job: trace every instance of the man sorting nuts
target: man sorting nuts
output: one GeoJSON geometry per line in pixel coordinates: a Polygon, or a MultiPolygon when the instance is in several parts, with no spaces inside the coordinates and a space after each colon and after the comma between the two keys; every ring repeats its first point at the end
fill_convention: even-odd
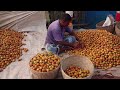
{"type": "Polygon", "coordinates": [[[68,14],[64,14],[60,17],[61,18],[53,22],[49,25],[47,34],[45,44],[46,50],[55,54],[58,54],[66,50],[70,50],[74,48],[78,48],[80,45],[80,41],[77,37],[73,31],[74,30],[71,30],[68,26],[69,24],[72,20],[71,16],[68,14]],[[66,36],[65,36],[65,32],[67,32],[70,34],[66,36]]]}

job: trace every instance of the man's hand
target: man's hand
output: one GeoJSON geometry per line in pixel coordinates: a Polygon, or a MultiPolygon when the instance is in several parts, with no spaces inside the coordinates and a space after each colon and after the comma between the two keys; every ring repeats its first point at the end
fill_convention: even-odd
{"type": "Polygon", "coordinates": [[[73,48],[77,48],[80,47],[80,43],[79,42],[75,42],[73,45],[73,48]]]}
{"type": "Polygon", "coordinates": [[[78,42],[74,43],[73,46],[74,50],[76,48],[84,48],[85,47],[84,43],[78,42]]]}

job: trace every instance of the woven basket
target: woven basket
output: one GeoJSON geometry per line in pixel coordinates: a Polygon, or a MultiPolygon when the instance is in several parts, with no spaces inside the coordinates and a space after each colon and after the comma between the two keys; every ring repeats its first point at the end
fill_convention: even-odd
{"type": "Polygon", "coordinates": [[[118,36],[120,36],[120,27],[119,29],[120,25],[120,22],[118,22],[117,24],[116,22],[115,31],[118,36]]]}
{"type": "Polygon", "coordinates": [[[115,32],[114,31],[114,29],[115,25],[113,24],[109,26],[102,27],[103,23],[104,25],[105,20],[102,21],[96,24],[96,27],[97,29],[106,30],[111,33],[115,32]]]}
{"type": "Polygon", "coordinates": [[[57,68],[51,71],[47,72],[38,72],[32,69],[31,68],[30,66],[30,70],[32,73],[32,78],[35,79],[55,79],[57,77],[60,66],[60,64],[57,68]]]}
{"type": "MultiPolygon", "coordinates": [[[[29,64],[29,66],[30,70],[32,74],[32,78],[35,79],[55,79],[57,77],[60,67],[60,65],[55,69],[51,71],[47,72],[40,72],[33,70],[30,66],[29,64]]],[[[46,52],[42,51],[44,52],[41,53],[48,53],[46,52]]],[[[58,56],[57,55],[57,57],[58,57],[58,56]]]]}
{"type": "Polygon", "coordinates": [[[83,56],[71,56],[61,61],[61,69],[62,75],[64,79],[77,79],[75,78],[73,78],[69,76],[64,72],[70,65],[74,65],[82,68],[90,71],[90,75],[84,78],[77,78],[78,79],[91,79],[94,73],[94,65],[93,64],[87,57],[83,56]]]}

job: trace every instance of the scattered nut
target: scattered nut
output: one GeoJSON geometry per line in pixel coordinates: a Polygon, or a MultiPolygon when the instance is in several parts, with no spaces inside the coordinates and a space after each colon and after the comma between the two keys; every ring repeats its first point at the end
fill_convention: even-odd
{"type": "Polygon", "coordinates": [[[22,39],[24,38],[24,34],[23,33],[8,29],[1,29],[0,32],[0,68],[5,69],[11,62],[15,62],[17,58],[18,59],[20,56],[21,54],[22,56],[22,50],[20,48],[22,45],[22,39]]]}
{"type": "Polygon", "coordinates": [[[21,61],[23,59],[18,59],[18,61],[21,61]]]}
{"type": "Polygon", "coordinates": [[[23,48],[24,52],[28,52],[28,49],[27,48],[23,48]]]}

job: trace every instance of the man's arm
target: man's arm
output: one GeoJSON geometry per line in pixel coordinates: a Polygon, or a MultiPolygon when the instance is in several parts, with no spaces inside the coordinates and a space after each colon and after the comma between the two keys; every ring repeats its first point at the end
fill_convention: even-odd
{"type": "Polygon", "coordinates": [[[60,45],[69,46],[71,48],[69,49],[74,49],[79,47],[80,43],[78,42],[73,43],[69,43],[64,41],[58,41],[56,42],[60,45]]]}
{"type": "Polygon", "coordinates": [[[76,40],[78,41],[79,45],[81,48],[85,47],[84,43],[78,38],[74,31],[72,31],[68,34],[75,36],[76,40]]]}
{"type": "Polygon", "coordinates": [[[78,42],[82,42],[81,41],[76,35],[73,30],[71,30],[68,26],[66,29],[66,33],[67,31],[70,35],[75,36],[75,37],[78,42]]]}
{"type": "Polygon", "coordinates": [[[61,35],[61,32],[58,30],[54,30],[52,33],[53,36],[55,40],[55,43],[61,45],[73,47],[76,46],[72,43],[69,43],[64,41],[61,35]]]}
{"type": "Polygon", "coordinates": [[[86,45],[82,42],[83,41],[79,39],[76,34],[72,31],[70,34],[71,35],[75,36],[76,40],[78,41],[81,48],[84,48],[85,46],[86,45]]]}

